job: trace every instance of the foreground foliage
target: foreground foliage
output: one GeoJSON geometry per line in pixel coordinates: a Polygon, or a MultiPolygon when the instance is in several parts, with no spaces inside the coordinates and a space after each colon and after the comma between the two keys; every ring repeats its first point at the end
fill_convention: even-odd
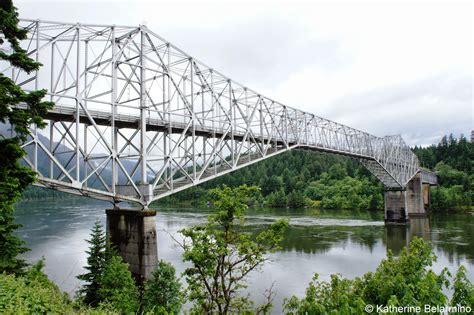
{"type": "Polygon", "coordinates": [[[30,313],[69,313],[73,311],[73,307],[71,302],[66,294],[61,292],[57,286],[47,279],[47,277],[40,271],[44,263],[41,261],[32,267],[22,276],[8,275],[4,273],[0,275],[0,313],[14,314],[15,313],[23,314],[30,313]]]}
{"type": "MultiPolygon", "coordinates": [[[[185,262],[189,262],[191,266],[186,269],[184,273],[188,286],[188,297],[194,304],[193,312],[211,314],[223,314],[247,312],[251,311],[253,304],[249,297],[239,295],[239,290],[246,287],[245,280],[250,272],[261,267],[266,260],[266,254],[270,251],[277,249],[283,238],[284,232],[288,225],[288,221],[278,220],[256,236],[243,232],[244,214],[247,207],[245,201],[248,196],[258,192],[258,188],[244,185],[236,188],[225,187],[212,190],[216,213],[209,216],[207,224],[192,227],[181,230],[185,240],[181,243],[184,252],[183,257],[185,262]]],[[[268,310],[268,305],[259,307],[268,310]]]]}
{"type": "Polygon", "coordinates": [[[90,244],[90,248],[86,252],[88,255],[87,262],[87,266],[83,267],[87,270],[87,273],[78,276],[77,278],[85,282],[85,283],[81,288],[78,293],[84,303],[91,306],[95,306],[99,304],[99,290],[101,286],[101,280],[106,266],[107,248],[106,235],[100,222],[96,221],[90,235],[91,239],[86,241],[90,244]]]}
{"type": "MultiPolygon", "coordinates": [[[[35,124],[40,128],[44,126],[43,118],[46,114],[48,109],[54,105],[49,102],[40,102],[46,92],[45,90],[35,91],[27,93],[11,79],[0,73],[0,123],[6,123],[11,124],[13,130],[9,136],[0,134],[0,155],[2,159],[0,166],[0,272],[15,273],[22,273],[27,264],[17,256],[27,251],[22,240],[13,232],[21,226],[14,223],[14,210],[13,206],[27,186],[35,181],[36,174],[28,168],[20,165],[19,160],[27,154],[20,144],[27,139],[29,125],[35,124]],[[20,103],[24,103],[28,106],[28,110],[17,110],[12,107],[20,103]]],[[[0,60],[8,62],[14,68],[30,73],[38,69],[42,65],[28,57],[25,50],[20,47],[19,41],[26,38],[27,31],[18,27],[18,14],[11,0],[1,0],[0,5],[0,60]]]]}
{"type": "Polygon", "coordinates": [[[107,262],[100,280],[98,294],[98,299],[101,303],[113,308],[113,309],[125,314],[138,312],[139,308],[139,292],[131,273],[128,269],[128,264],[124,262],[120,256],[112,256],[107,262]]]}
{"type": "Polygon", "coordinates": [[[140,297],[140,290],[132,276],[127,264],[117,254],[108,241],[103,227],[100,222],[96,222],[87,241],[90,245],[87,260],[86,273],[77,277],[85,282],[78,292],[78,303],[92,307],[98,307],[102,310],[111,310],[123,313],[139,313],[142,309],[143,313],[158,314],[176,314],[180,311],[183,301],[181,286],[175,274],[175,269],[168,263],[160,261],[151,278],[144,283],[142,295],[140,297]]]}
{"type": "Polygon", "coordinates": [[[142,297],[143,305],[143,309],[145,313],[164,314],[178,314],[184,301],[184,296],[181,289],[181,285],[176,277],[176,273],[175,269],[171,264],[164,261],[160,261],[156,270],[152,273],[152,277],[145,282],[143,298],[142,297]]]}
{"type": "Polygon", "coordinates": [[[0,314],[71,314],[75,313],[84,314],[119,314],[106,305],[95,308],[84,307],[70,300],[69,296],[65,293],[61,292],[57,286],[49,280],[42,270],[44,264],[43,260],[39,262],[26,270],[22,275],[0,274],[0,314]]]}
{"type": "Polygon", "coordinates": [[[399,257],[394,257],[390,251],[388,257],[381,262],[376,271],[367,273],[361,277],[353,280],[343,278],[339,275],[332,275],[330,281],[318,281],[318,275],[316,274],[306,290],[306,294],[302,299],[295,296],[285,300],[284,305],[285,311],[294,314],[328,314],[332,313],[345,314],[365,313],[365,305],[404,306],[413,306],[436,305],[441,306],[450,304],[474,307],[474,288],[467,278],[465,267],[460,267],[452,286],[450,282],[450,275],[446,268],[437,274],[429,268],[436,259],[430,243],[425,242],[420,238],[414,238],[408,248],[404,248],[399,257]],[[443,290],[450,287],[454,290],[453,298],[449,301],[443,290]]]}
{"type": "Polygon", "coordinates": [[[97,220],[91,232],[90,239],[86,241],[91,245],[87,252],[88,256],[87,260],[86,273],[78,276],[77,278],[85,282],[78,292],[79,302],[92,307],[98,306],[126,313],[135,312],[139,309],[139,292],[131,273],[128,269],[128,264],[124,263],[121,257],[119,257],[111,247],[108,241],[102,225],[97,220]]]}

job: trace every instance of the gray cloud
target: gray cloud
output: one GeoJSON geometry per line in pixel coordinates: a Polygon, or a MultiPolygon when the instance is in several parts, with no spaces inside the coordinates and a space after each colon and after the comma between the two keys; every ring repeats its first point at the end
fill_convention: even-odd
{"type": "Polygon", "coordinates": [[[472,31],[464,26],[472,24],[472,15],[466,14],[466,8],[460,5],[440,6],[428,5],[417,8],[407,4],[394,5],[391,9],[369,4],[358,6],[309,4],[305,6],[288,3],[281,5],[238,3],[233,5],[210,3],[189,4],[165,2],[90,2],[24,1],[18,0],[17,4],[23,17],[92,23],[138,25],[147,19],[150,28],[191,55],[235,80],[282,102],[378,135],[402,134],[409,144],[427,144],[435,142],[446,132],[469,134],[473,128],[472,31]],[[419,12],[423,12],[423,24],[419,19],[419,12]],[[403,25],[399,25],[399,17],[405,19],[403,25]],[[440,18],[445,19],[443,25],[439,24],[440,18]]]}
{"type": "Polygon", "coordinates": [[[410,145],[425,145],[437,142],[445,134],[452,132],[458,135],[462,133],[466,136],[473,127],[473,116],[472,91],[473,81],[472,76],[445,73],[440,75],[413,82],[409,82],[393,86],[387,86],[354,95],[348,95],[332,104],[326,114],[337,120],[379,135],[402,134],[410,145]]]}
{"type": "Polygon", "coordinates": [[[252,88],[256,86],[262,89],[271,88],[286,80],[288,76],[305,68],[310,64],[317,67],[320,72],[332,72],[351,62],[351,57],[341,49],[342,40],[338,38],[316,38],[310,35],[303,25],[294,20],[280,17],[268,16],[259,16],[241,21],[233,21],[219,27],[197,26],[191,30],[187,27],[169,30],[166,35],[167,39],[198,59],[235,80],[252,88]]]}

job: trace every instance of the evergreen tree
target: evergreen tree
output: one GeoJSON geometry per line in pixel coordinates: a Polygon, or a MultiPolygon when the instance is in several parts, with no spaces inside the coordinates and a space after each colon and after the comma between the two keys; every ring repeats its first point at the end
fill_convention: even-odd
{"type": "Polygon", "coordinates": [[[150,312],[156,314],[178,314],[181,308],[183,301],[183,295],[181,291],[181,285],[175,274],[175,269],[171,264],[164,261],[160,261],[157,267],[153,272],[151,278],[145,282],[143,298],[143,309],[145,313],[150,312]]]}
{"type": "Polygon", "coordinates": [[[124,262],[120,256],[112,256],[107,262],[100,280],[98,294],[100,301],[111,306],[118,311],[125,314],[136,313],[139,309],[139,292],[131,273],[128,268],[128,264],[124,262]]]}
{"type": "Polygon", "coordinates": [[[88,305],[94,306],[98,305],[100,301],[99,292],[101,280],[106,265],[107,251],[106,236],[102,226],[99,221],[96,221],[90,235],[91,236],[90,240],[86,240],[90,245],[89,249],[86,253],[88,254],[87,263],[88,264],[85,268],[88,272],[77,277],[77,278],[86,282],[80,290],[78,295],[82,296],[84,303],[88,305]]]}
{"type": "MultiPolygon", "coordinates": [[[[18,258],[18,255],[27,251],[23,241],[13,232],[21,226],[14,223],[14,205],[28,185],[34,182],[36,174],[26,167],[20,165],[19,160],[27,153],[20,147],[21,143],[27,139],[28,128],[31,124],[35,124],[40,128],[45,126],[43,119],[49,109],[53,107],[53,103],[40,101],[46,93],[45,89],[27,93],[11,79],[0,73],[0,123],[10,123],[15,136],[6,138],[0,134],[0,155],[2,159],[0,165],[0,272],[15,273],[21,273],[26,265],[25,261],[18,258]],[[28,110],[20,110],[13,107],[21,102],[28,106],[28,110]]],[[[41,65],[27,56],[26,51],[20,47],[20,40],[26,39],[27,31],[18,27],[18,14],[11,0],[1,0],[0,5],[0,60],[8,62],[11,66],[28,74],[38,69],[41,65]]]]}
{"type": "Polygon", "coordinates": [[[88,254],[87,265],[85,268],[88,272],[77,277],[86,282],[79,291],[79,295],[83,303],[93,307],[101,305],[108,305],[117,310],[126,313],[138,311],[138,290],[133,279],[132,275],[128,269],[128,264],[124,263],[122,259],[111,245],[102,226],[99,221],[96,221],[90,235],[90,239],[86,240],[90,245],[89,249],[86,253],[88,254]]]}

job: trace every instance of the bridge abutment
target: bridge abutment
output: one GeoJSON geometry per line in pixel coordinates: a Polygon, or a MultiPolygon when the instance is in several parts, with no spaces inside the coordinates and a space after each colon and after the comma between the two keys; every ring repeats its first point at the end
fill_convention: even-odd
{"type": "Polygon", "coordinates": [[[156,211],[148,210],[122,209],[106,209],[107,221],[107,234],[111,242],[125,262],[129,264],[129,269],[136,279],[140,282],[148,278],[157,265],[157,244],[156,221],[156,211]]]}
{"type": "Polygon", "coordinates": [[[385,200],[385,224],[408,224],[411,217],[426,216],[425,205],[429,205],[429,187],[422,183],[421,173],[418,173],[408,182],[405,190],[391,190],[385,191],[384,202],[385,200]]]}

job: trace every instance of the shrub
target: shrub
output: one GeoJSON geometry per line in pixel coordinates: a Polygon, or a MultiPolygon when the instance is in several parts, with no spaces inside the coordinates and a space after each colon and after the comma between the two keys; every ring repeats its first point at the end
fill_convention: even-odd
{"type": "Polygon", "coordinates": [[[145,282],[143,298],[143,308],[144,312],[149,312],[157,314],[164,314],[168,313],[173,314],[178,314],[181,308],[183,301],[183,295],[181,291],[181,285],[175,274],[175,269],[171,264],[164,261],[160,261],[157,267],[153,272],[151,278],[145,282]]]}
{"type": "MultiPolygon", "coordinates": [[[[449,274],[445,268],[438,274],[429,268],[436,259],[430,243],[425,242],[420,238],[414,238],[407,249],[405,247],[397,259],[389,252],[388,257],[381,262],[376,271],[367,273],[361,277],[353,280],[345,279],[338,275],[332,275],[330,282],[318,281],[317,273],[306,290],[306,294],[302,299],[294,296],[284,301],[284,311],[297,314],[364,313],[365,304],[386,306],[393,305],[413,306],[436,305],[447,306],[449,301],[442,289],[449,287],[449,274]]],[[[473,288],[466,276],[464,267],[460,267],[455,279],[453,287],[454,291],[452,305],[461,304],[468,307],[473,301],[473,288]]]]}
{"type": "Polygon", "coordinates": [[[108,303],[115,309],[124,313],[134,313],[138,311],[139,307],[139,293],[136,285],[128,268],[128,264],[124,263],[120,256],[113,256],[107,263],[100,281],[100,287],[98,292],[100,301],[108,303]]]}
{"type": "Polygon", "coordinates": [[[6,273],[0,274],[0,313],[5,314],[23,314],[50,313],[61,314],[73,312],[73,307],[71,302],[66,294],[61,292],[57,286],[49,280],[42,270],[45,262],[40,261],[25,272],[24,276],[7,275],[6,273]]]}

